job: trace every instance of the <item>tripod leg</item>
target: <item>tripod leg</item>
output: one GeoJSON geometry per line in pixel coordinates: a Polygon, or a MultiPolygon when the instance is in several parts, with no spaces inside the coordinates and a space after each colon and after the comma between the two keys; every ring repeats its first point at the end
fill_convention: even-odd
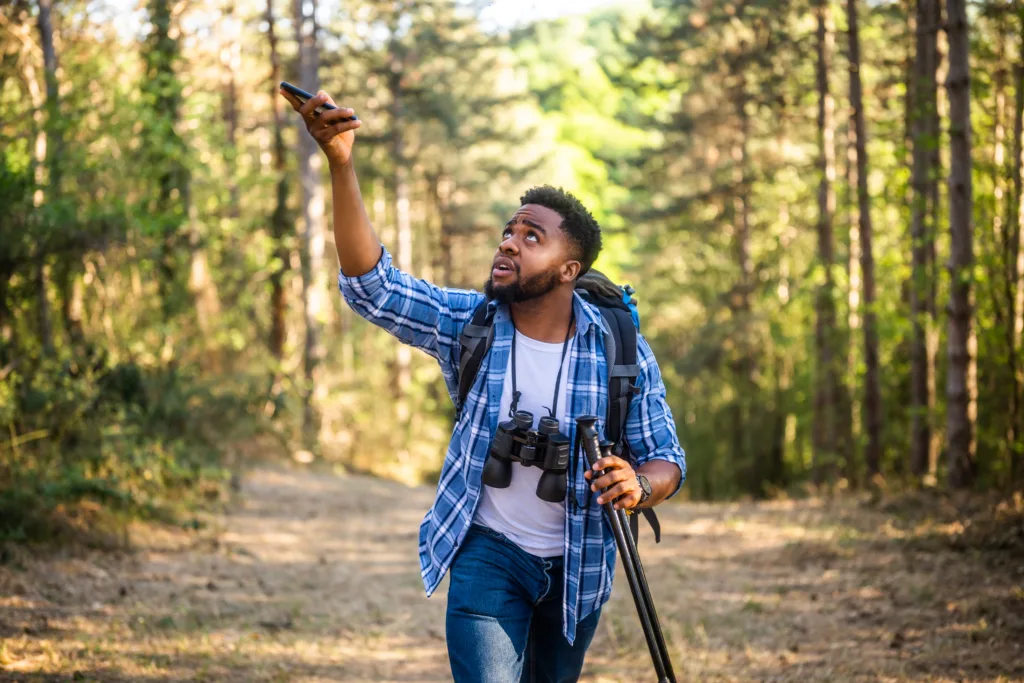
{"type": "MultiPolygon", "coordinates": [[[[675,677],[668,650],[656,611],[636,545],[632,535],[627,533],[623,539],[630,557],[630,561],[633,565],[639,587],[657,643],[658,648],[662,654],[663,665],[668,681],[675,683],[675,677]]],[[[625,514],[621,511],[618,511],[624,518],[625,514]]]]}
{"type": "Polygon", "coordinates": [[[649,602],[649,596],[645,597],[638,575],[636,558],[631,554],[626,539],[630,535],[623,511],[615,511],[610,501],[603,506],[612,526],[618,550],[650,653],[659,681],[666,680],[674,683],[674,679],[666,679],[668,674],[665,664],[667,654],[664,650],[663,641],[659,639],[656,622],[651,619],[652,611],[649,602]]]}
{"type": "MultiPolygon", "coordinates": [[[[668,654],[646,585],[641,583],[642,571],[636,549],[628,527],[624,511],[614,509],[613,503],[609,501],[602,506],[610,524],[622,562],[654,666],[660,683],[675,683],[670,663],[666,669],[668,654]]],[[[600,457],[600,447],[595,427],[596,419],[590,416],[577,418],[578,428],[577,437],[586,455],[587,462],[593,467],[600,457]]]]}

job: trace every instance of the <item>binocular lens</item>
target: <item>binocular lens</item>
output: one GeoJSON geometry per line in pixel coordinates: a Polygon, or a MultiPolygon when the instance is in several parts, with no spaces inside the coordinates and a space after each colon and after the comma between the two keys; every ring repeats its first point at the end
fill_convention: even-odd
{"type": "Polygon", "coordinates": [[[507,459],[503,459],[492,456],[488,458],[485,464],[482,475],[482,483],[493,488],[506,488],[510,486],[512,475],[512,461],[507,459]]]}
{"type": "Polygon", "coordinates": [[[543,435],[548,436],[554,435],[559,433],[559,421],[552,417],[547,416],[540,418],[538,432],[543,435]]]}
{"type": "Polygon", "coordinates": [[[533,414],[527,411],[518,411],[512,416],[512,421],[515,425],[518,428],[525,431],[532,429],[534,420],[533,414]]]}
{"type": "Polygon", "coordinates": [[[555,472],[544,472],[538,484],[536,493],[539,498],[548,502],[558,503],[563,501],[566,495],[567,479],[565,471],[559,473],[555,472]]]}

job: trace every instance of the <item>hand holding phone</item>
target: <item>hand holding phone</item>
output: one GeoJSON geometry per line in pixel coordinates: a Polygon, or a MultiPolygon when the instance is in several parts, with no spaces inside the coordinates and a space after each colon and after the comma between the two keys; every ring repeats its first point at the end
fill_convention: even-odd
{"type": "Polygon", "coordinates": [[[314,138],[325,153],[332,168],[346,166],[351,161],[351,152],[355,136],[354,131],[362,123],[351,109],[339,108],[325,92],[321,91],[315,95],[309,93],[287,82],[280,82],[280,92],[302,116],[308,131],[314,138]]]}
{"type": "MultiPolygon", "coordinates": [[[[281,90],[294,96],[302,104],[304,104],[315,96],[287,82],[283,81],[279,84],[281,90]]],[[[337,110],[336,106],[328,101],[314,108],[314,115],[317,116],[328,110],[337,110]]],[[[342,121],[353,121],[359,119],[354,115],[349,117],[340,119],[342,121]]]]}

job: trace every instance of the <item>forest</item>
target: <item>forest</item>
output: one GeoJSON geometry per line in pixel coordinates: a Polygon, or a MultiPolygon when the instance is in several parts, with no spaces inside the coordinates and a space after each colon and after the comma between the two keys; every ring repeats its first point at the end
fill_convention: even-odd
{"type": "MultiPolygon", "coordinates": [[[[594,267],[636,292],[641,331],[655,352],[688,467],[680,495],[660,506],[661,543],[641,524],[640,554],[679,682],[1001,683],[1024,678],[1024,3],[1016,0],[655,0],[580,2],[497,0],[0,0],[0,680],[443,683],[452,679],[446,648],[444,596],[424,599],[415,532],[434,496],[455,413],[438,364],[355,315],[340,296],[326,159],[277,88],[282,80],[329,95],[360,117],[354,160],[370,220],[400,269],[442,286],[483,290],[502,229],[528,188],[549,183],[579,196],[602,226],[604,249],[594,267]]],[[[652,681],[651,661],[624,576],[618,577],[579,679],[587,683],[652,681]]]]}
{"type": "Polygon", "coordinates": [[[606,247],[595,267],[637,290],[642,332],[657,354],[689,469],[683,497],[693,500],[756,499],[862,490],[1013,491],[1024,473],[1024,258],[1021,211],[1024,98],[1024,8],[1018,2],[693,0],[614,4],[534,21],[494,22],[483,5],[465,1],[197,0],[8,0],[0,9],[0,530],[6,539],[47,536],[55,518],[99,508],[130,517],[161,516],[193,499],[221,499],[237,466],[258,449],[415,484],[436,478],[454,414],[437,365],[355,316],[339,297],[326,164],[277,88],[281,80],[328,92],[362,118],[356,162],[372,222],[401,268],[440,285],[482,289],[502,225],[527,187],[548,183],[579,196],[601,222],[606,247]]]}

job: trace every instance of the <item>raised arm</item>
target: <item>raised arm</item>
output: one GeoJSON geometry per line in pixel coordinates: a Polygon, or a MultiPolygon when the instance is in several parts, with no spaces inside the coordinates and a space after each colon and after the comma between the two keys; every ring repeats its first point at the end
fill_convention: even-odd
{"type": "Polygon", "coordinates": [[[353,110],[348,108],[329,110],[317,115],[314,110],[325,103],[337,106],[331,97],[322,90],[304,104],[283,89],[281,93],[301,115],[309,133],[316,141],[327,157],[332,180],[333,220],[335,243],[342,272],[351,277],[363,275],[373,269],[381,258],[382,246],[369,220],[352,161],[352,150],[355,139],[355,129],[361,125],[361,120],[343,121],[354,114],[353,110]]]}
{"type": "Polygon", "coordinates": [[[401,271],[392,264],[391,257],[381,244],[370,223],[360,191],[352,159],[352,148],[360,121],[342,121],[353,114],[353,110],[339,108],[314,115],[315,108],[325,103],[335,104],[323,90],[304,104],[282,90],[282,94],[302,116],[310,135],[315,139],[327,157],[331,173],[335,241],[341,268],[339,286],[346,301],[357,314],[391,333],[401,341],[424,351],[438,360],[453,399],[457,394],[457,371],[460,331],[484,296],[477,292],[439,287],[401,271]]]}

